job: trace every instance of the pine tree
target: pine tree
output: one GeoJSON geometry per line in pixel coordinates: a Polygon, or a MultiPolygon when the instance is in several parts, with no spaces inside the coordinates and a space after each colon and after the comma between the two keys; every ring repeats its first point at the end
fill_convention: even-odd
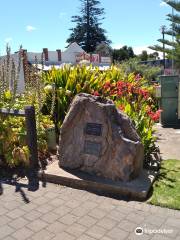
{"type": "Polygon", "coordinates": [[[157,40],[164,45],[164,47],[157,45],[150,47],[152,49],[158,51],[163,52],[168,55],[167,56],[168,58],[176,60],[175,61],[175,63],[178,68],[180,68],[180,13],[179,15],[180,9],[180,1],[171,0],[167,1],[167,0],[163,2],[165,2],[171,7],[173,11],[172,14],[168,14],[167,17],[168,17],[167,20],[169,20],[171,22],[170,29],[166,30],[165,26],[163,26],[162,30],[162,34],[164,35],[168,35],[172,38],[170,39],[166,39],[164,38],[162,39],[157,40]]]}
{"type": "Polygon", "coordinates": [[[72,16],[72,22],[76,23],[76,27],[70,29],[72,32],[67,40],[67,43],[77,42],[86,52],[91,53],[89,52],[94,52],[98,44],[102,43],[103,42],[110,45],[111,41],[109,41],[105,35],[106,31],[102,28],[100,27],[101,23],[101,20],[105,19],[102,17],[104,14],[104,8],[100,8],[99,6],[100,2],[99,0],[80,0],[81,4],[81,6],[80,15],[72,16]]]}

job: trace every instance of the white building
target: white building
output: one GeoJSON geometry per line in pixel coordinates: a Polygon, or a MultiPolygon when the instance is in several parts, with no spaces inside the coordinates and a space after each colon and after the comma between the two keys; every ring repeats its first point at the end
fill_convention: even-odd
{"type": "MultiPolygon", "coordinates": [[[[55,65],[59,66],[63,63],[67,63],[76,64],[76,55],[83,53],[84,51],[77,43],[73,43],[63,52],[59,49],[58,49],[55,51],[50,51],[46,48],[43,48],[43,53],[45,62],[45,66],[51,65],[55,65]]],[[[37,58],[38,63],[41,63],[42,59],[42,53],[34,52],[27,52],[26,50],[25,55],[26,53],[27,57],[28,62],[32,64],[35,63],[35,58],[37,58]]]]}
{"type": "MultiPolygon", "coordinates": [[[[70,64],[75,65],[79,63],[80,61],[84,60],[90,64],[97,66],[104,67],[108,67],[111,63],[111,59],[107,57],[100,56],[99,54],[88,54],[75,42],[74,42],[64,51],[62,52],[59,48],[55,51],[50,51],[46,48],[43,48],[43,52],[28,52],[27,50],[23,49],[22,52],[22,57],[23,55],[21,66],[17,90],[20,93],[24,91],[25,87],[25,66],[26,64],[31,65],[38,64],[38,68],[42,70],[42,53],[43,53],[44,71],[50,70],[53,66],[56,68],[60,68],[66,64],[70,64]]],[[[11,57],[14,61],[17,66],[18,64],[19,56],[19,52],[13,54],[11,54],[11,57]]],[[[5,60],[6,56],[2,56],[4,57],[0,57],[0,62],[5,60]]],[[[10,89],[11,87],[11,82],[10,84],[10,89]]]]}

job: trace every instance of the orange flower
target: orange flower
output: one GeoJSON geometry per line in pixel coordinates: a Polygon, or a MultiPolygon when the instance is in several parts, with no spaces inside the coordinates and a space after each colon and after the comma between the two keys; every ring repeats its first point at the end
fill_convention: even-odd
{"type": "Polygon", "coordinates": [[[118,108],[120,111],[124,111],[125,109],[125,105],[121,104],[118,106],[118,108]]]}

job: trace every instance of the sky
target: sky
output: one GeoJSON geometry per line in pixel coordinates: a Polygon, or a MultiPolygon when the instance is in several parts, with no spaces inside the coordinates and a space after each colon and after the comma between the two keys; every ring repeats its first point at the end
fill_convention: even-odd
{"type": "MultiPolygon", "coordinates": [[[[33,52],[41,52],[43,48],[47,47],[49,50],[54,51],[58,49],[64,50],[67,45],[66,40],[70,34],[70,28],[75,25],[71,21],[71,16],[79,14],[80,0],[33,0],[29,1],[21,0],[10,0],[8,1],[0,0],[0,55],[4,54],[6,44],[9,43],[13,52],[17,51],[22,43],[23,48],[33,52]]],[[[119,48],[125,45],[132,46],[136,54],[141,53],[142,50],[146,50],[148,46],[153,45],[157,43],[157,39],[161,38],[160,26],[169,24],[166,19],[166,15],[171,12],[171,8],[160,0],[100,0],[102,6],[105,10],[105,18],[102,22],[102,27],[107,31],[106,35],[112,42],[112,48],[119,48]]]]}

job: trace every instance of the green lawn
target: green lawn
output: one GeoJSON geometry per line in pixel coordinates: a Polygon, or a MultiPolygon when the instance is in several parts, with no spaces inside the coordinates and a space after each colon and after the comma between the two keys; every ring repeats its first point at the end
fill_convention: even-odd
{"type": "Polygon", "coordinates": [[[180,160],[164,160],[162,163],[160,173],[158,177],[153,186],[153,190],[151,198],[147,202],[151,204],[160,206],[175,209],[179,209],[180,211],[180,160]]]}

